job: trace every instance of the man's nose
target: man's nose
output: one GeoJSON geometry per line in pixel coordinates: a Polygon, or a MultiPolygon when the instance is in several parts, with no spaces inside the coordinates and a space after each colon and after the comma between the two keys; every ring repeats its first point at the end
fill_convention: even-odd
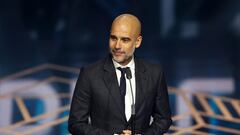
{"type": "Polygon", "coordinates": [[[115,45],[115,49],[121,49],[121,45],[120,40],[118,40],[115,45]]]}

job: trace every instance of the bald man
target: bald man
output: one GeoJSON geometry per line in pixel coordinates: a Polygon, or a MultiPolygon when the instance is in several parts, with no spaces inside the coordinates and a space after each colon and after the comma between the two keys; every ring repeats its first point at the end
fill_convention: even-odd
{"type": "Polygon", "coordinates": [[[151,135],[159,135],[167,132],[172,122],[169,104],[167,86],[163,71],[159,65],[150,63],[138,58],[134,57],[134,53],[135,49],[140,47],[142,39],[141,32],[141,24],[139,20],[136,16],[129,14],[122,14],[113,21],[110,33],[109,46],[110,54],[106,58],[88,66],[82,68],[75,88],[70,111],[68,126],[70,133],[74,135],[131,135],[131,128],[134,124],[136,134],[151,135]],[[132,114],[131,104],[135,106],[135,118],[132,114]],[[132,76],[130,80],[129,76],[129,71],[132,76]]]}

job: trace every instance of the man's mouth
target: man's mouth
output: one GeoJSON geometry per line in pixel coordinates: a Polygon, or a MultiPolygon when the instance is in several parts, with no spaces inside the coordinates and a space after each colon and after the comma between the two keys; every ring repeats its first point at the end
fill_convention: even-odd
{"type": "Polygon", "coordinates": [[[113,51],[113,53],[115,56],[119,56],[124,54],[124,52],[117,51],[113,51]]]}

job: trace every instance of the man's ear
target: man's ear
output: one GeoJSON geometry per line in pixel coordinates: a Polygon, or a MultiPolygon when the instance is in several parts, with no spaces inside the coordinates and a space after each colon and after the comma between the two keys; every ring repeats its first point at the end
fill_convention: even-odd
{"type": "Polygon", "coordinates": [[[139,48],[141,44],[142,40],[142,36],[140,36],[142,35],[138,36],[136,41],[135,44],[135,48],[139,48]]]}

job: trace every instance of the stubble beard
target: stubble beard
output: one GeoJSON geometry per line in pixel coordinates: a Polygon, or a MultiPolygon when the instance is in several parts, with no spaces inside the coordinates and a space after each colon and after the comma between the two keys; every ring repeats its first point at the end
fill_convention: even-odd
{"type": "Polygon", "coordinates": [[[124,65],[128,64],[131,60],[133,56],[125,56],[127,55],[120,57],[114,56],[112,53],[113,60],[122,65],[124,65]]]}

